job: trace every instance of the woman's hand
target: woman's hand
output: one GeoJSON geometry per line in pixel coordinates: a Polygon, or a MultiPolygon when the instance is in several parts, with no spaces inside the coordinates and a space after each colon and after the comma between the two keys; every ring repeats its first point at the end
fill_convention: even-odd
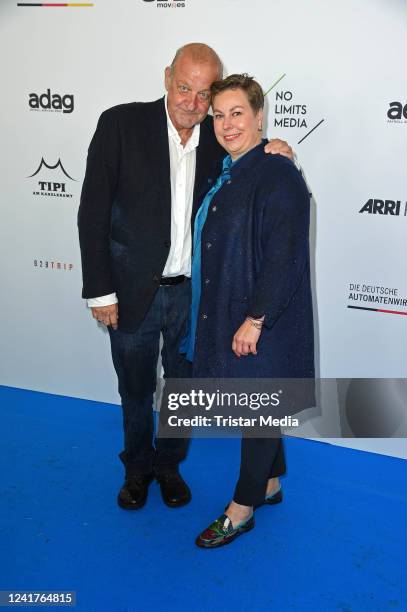
{"type": "Polygon", "coordinates": [[[246,319],[234,335],[232,343],[232,349],[236,356],[240,357],[243,355],[247,355],[250,353],[257,355],[257,343],[261,333],[261,324],[257,326],[254,326],[252,320],[246,319]]]}

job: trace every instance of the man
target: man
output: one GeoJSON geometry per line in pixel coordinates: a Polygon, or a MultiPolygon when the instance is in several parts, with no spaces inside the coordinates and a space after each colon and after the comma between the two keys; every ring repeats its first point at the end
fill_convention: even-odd
{"type": "MultiPolygon", "coordinates": [[[[187,439],[157,439],[153,446],[153,394],[155,390],[160,333],[163,337],[162,361],[166,378],[188,377],[188,364],[179,354],[179,344],[185,333],[190,301],[191,225],[203,195],[219,172],[219,165],[225,154],[213,135],[212,117],[208,116],[211,83],[222,77],[222,64],[216,53],[208,45],[191,43],[178,50],[170,67],[165,68],[166,97],[155,102],[118,105],[102,113],[90,146],[78,217],[83,273],[83,297],[87,299],[94,318],[108,327],[114,365],[118,378],[123,411],[124,449],[120,455],[127,475],[118,497],[118,504],[124,509],[139,509],[145,504],[149,485],[154,477],[158,480],[164,502],[172,508],[190,502],[191,493],[178,471],[179,464],[187,454],[187,439]]],[[[292,156],[291,149],[283,141],[272,141],[268,146],[272,152],[292,156]]]]}

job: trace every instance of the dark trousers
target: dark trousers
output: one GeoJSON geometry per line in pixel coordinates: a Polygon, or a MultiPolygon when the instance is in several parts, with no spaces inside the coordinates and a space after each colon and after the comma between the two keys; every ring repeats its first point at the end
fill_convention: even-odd
{"type": "Polygon", "coordinates": [[[234,493],[233,500],[237,503],[248,506],[255,506],[261,504],[265,497],[267,483],[268,479],[280,476],[284,474],[286,470],[283,442],[280,437],[270,438],[255,438],[243,437],[241,444],[241,462],[239,479],[234,493]]]}
{"type": "Polygon", "coordinates": [[[190,373],[190,365],[179,353],[180,342],[185,334],[190,305],[190,280],[186,279],[178,285],[160,286],[152,303],[142,323],[136,332],[130,333],[109,329],[113,362],[118,378],[123,414],[124,440],[124,449],[119,455],[126,469],[126,476],[149,474],[153,471],[157,474],[177,469],[179,462],[185,458],[188,446],[188,440],[158,438],[154,440],[153,395],[156,389],[157,363],[159,355],[160,332],[164,338],[161,354],[165,378],[187,378],[190,373]]]}

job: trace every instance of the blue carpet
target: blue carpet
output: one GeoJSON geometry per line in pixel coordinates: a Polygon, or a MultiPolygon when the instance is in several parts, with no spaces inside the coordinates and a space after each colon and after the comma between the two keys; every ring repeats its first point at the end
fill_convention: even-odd
{"type": "Polygon", "coordinates": [[[77,610],[89,612],[155,610],[197,610],[350,611],[407,610],[405,570],[407,543],[405,521],[407,514],[406,461],[304,440],[288,439],[286,443],[289,472],[283,482],[285,502],[275,507],[263,507],[256,512],[256,528],[227,547],[210,551],[195,548],[194,537],[220,513],[231,495],[238,471],[239,440],[194,440],[182,471],[194,494],[190,506],[172,510],[162,504],[157,483],[151,485],[147,506],[139,512],[125,512],[116,505],[116,496],[122,482],[122,468],[117,456],[121,446],[121,414],[118,406],[1,387],[0,392],[1,417],[0,548],[0,590],[20,590],[77,591],[77,610]]]}

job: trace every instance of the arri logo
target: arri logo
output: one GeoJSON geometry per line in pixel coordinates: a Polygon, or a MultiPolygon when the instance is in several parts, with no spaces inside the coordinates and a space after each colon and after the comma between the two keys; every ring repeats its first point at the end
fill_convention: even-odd
{"type": "Polygon", "coordinates": [[[407,102],[403,105],[401,102],[393,101],[395,102],[390,102],[388,112],[387,110],[388,123],[407,123],[407,102]]]}
{"type": "Polygon", "coordinates": [[[359,211],[359,213],[377,214],[382,215],[403,216],[407,216],[407,202],[402,205],[402,202],[399,200],[395,201],[387,199],[385,200],[380,199],[376,199],[370,198],[359,211]]]}
{"type": "Polygon", "coordinates": [[[44,180],[36,180],[37,187],[33,191],[33,196],[47,196],[72,198],[74,196],[67,191],[65,176],[71,181],[75,181],[66,171],[59,158],[55,165],[50,165],[46,163],[43,157],[36,171],[27,178],[32,178],[38,175],[44,180]],[[59,172],[61,178],[56,179],[55,174],[59,172]],[[52,180],[50,180],[51,170],[53,175],[54,175],[52,180]]]}
{"type": "Polygon", "coordinates": [[[62,96],[58,94],[51,94],[51,90],[48,88],[44,94],[29,93],[29,106],[31,110],[36,111],[61,112],[69,114],[73,112],[74,108],[74,96],[71,94],[67,94],[62,96]]]}

